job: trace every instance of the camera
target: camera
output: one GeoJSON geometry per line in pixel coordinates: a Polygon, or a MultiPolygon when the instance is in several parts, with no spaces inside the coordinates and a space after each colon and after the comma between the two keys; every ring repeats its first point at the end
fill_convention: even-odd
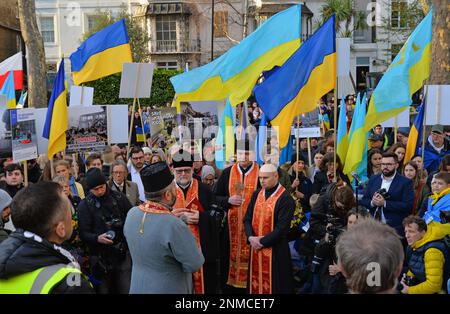
{"type": "Polygon", "coordinates": [[[106,237],[107,235],[108,239],[113,240],[114,240],[114,239],[116,235],[116,233],[114,231],[110,230],[106,232],[106,237]]]}
{"type": "Polygon", "coordinates": [[[326,228],[326,232],[328,235],[328,243],[334,245],[338,236],[345,230],[345,226],[342,223],[341,219],[330,214],[327,214],[327,225],[331,224],[331,226],[327,226],[326,228]]]}
{"type": "Polygon", "coordinates": [[[108,230],[121,230],[123,227],[123,223],[122,219],[116,218],[112,218],[108,220],[104,219],[105,224],[108,230]]]}
{"type": "Polygon", "coordinates": [[[221,229],[223,228],[227,218],[227,213],[224,209],[224,208],[216,204],[212,204],[210,210],[210,216],[215,218],[215,220],[218,224],[221,229]]]}
{"type": "Polygon", "coordinates": [[[375,192],[379,194],[386,200],[390,198],[390,195],[385,188],[382,188],[377,191],[375,192]]]}

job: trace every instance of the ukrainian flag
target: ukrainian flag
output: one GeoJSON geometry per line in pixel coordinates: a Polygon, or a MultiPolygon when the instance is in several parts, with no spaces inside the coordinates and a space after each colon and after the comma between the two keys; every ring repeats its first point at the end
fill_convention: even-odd
{"type": "Polygon", "coordinates": [[[301,5],[296,5],[271,17],[256,30],[234,47],[217,59],[203,66],[170,78],[175,90],[177,102],[211,100],[221,100],[229,98],[230,104],[234,106],[248,99],[256,82],[263,71],[267,71],[276,66],[282,65],[300,45],[301,31],[301,5]]]}
{"type": "Polygon", "coordinates": [[[341,161],[345,161],[346,159],[347,152],[348,148],[348,137],[347,126],[346,105],[343,96],[341,100],[341,105],[340,107],[338,124],[337,133],[337,153],[341,161]]]}
{"type": "Polygon", "coordinates": [[[51,96],[49,101],[45,124],[44,123],[43,137],[48,139],[48,151],[47,156],[50,161],[56,153],[66,150],[66,131],[68,128],[68,115],[66,94],[67,92],[65,88],[64,59],[62,59],[54,84],[51,96]]]}
{"type": "Polygon", "coordinates": [[[412,33],[378,84],[371,97],[366,119],[365,124],[365,130],[368,131],[376,125],[398,114],[403,111],[405,107],[410,106],[412,102],[411,98],[412,94],[422,87],[423,83],[429,76],[430,56],[432,32],[432,9],[412,33]]]}
{"type": "Polygon", "coordinates": [[[75,86],[85,82],[92,81],[112,74],[122,72],[123,63],[132,62],[132,55],[124,18],[115,23],[94,34],[81,44],[81,46],[70,57],[72,68],[72,73],[75,86]]]}
{"type": "Polygon", "coordinates": [[[258,103],[273,126],[279,126],[280,142],[280,146],[283,147],[287,145],[290,134],[292,122],[294,117],[302,113],[310,112],[316,108],[318,100],[326,93],[335,88],[336,74],[335,20],[334,15],[307,40],[300,47],[280,68],[274,70],[266,80],[254,88],[254,93],[258,103]]]}
{"type": "Polygon", "coordinates": [[[349,145],[345,161],[344,170],[344,174],[350,176],[352,172],[356,172],[361,176],[367,167],[366,160],[363,159],[365,155],[367,160],[367,151],[368,133],[364,129],[364,124],[366,113],[366,97],[365,93],[361,102],[358,93],[355,109],[353,116],[349,134],[349,145]]]}
{"type": "Polygon", "coordinates": [[[234,134],[234,124],[233,111],[230,103],[227,99],[226,105],[223,112],[220,124],[220,128],[217,137],[216,146],[220,148],[216,150],[216,164],[219,169],[223,169],[225,166],[225,162],[229,160],[234,154],[235,139],[234,134]],[[225,144],[225,150],[223,147],[225,144]]]}
{"type": "Polygon", "coordinates": [[[10,71],[0,91],[0,94],[6,94],[7,98],[7,109],[12,109],[16,108],[15,88],[14,87],[14,76],[13,71],[10,71]]]}
{"type": "Polygon", "coordinates": [[[425,103],[426,97],[424,96],[422,105],[420,108],[413,125],[411,128],[408,138],[404,160],[404,164],[410,161],[414,155],[418,152],[421,142],[421,137],[424,117],[425,107],[425,103]]]}

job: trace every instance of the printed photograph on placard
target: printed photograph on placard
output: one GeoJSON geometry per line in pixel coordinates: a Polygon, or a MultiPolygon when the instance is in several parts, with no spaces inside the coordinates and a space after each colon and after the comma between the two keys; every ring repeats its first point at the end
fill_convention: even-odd
{"type": "Polygon", "coordinates": [[[162,108],[160,109],[149,110],[148,117],[148,123],[150,127],[150,140],[147,141],[149,146],[153,148],[158,148],[165,149],[171,147],[176,140],[172,136],[172,131],[176,128],[177,124],[176,112],[176,108],[162,108]]]}
{"type": "Polygon", "coordinates": [[[102,151],[107,144],[108,139],[107,128],[107,113],[106,106],[77,107],[79,106],[69,108],[69,122],[67,136],[67,146],[66,153],[73,153],[81,151],[102,151]]]}
{"type": "Polygon", "coordinates": [[[7,158],[12,156],[12,148],[11,135],[10,118],[10,114],[8,109],[2,108],[0,105],[0,158],[7,158]]]}
{"type": "Polygon", "coordinates": [[[34,109],[14,109],[10,111],[11,132],[12,148],[13,161],[16,163],[27,160],[37,158],[37,141],[35,119],[34,109]]]}

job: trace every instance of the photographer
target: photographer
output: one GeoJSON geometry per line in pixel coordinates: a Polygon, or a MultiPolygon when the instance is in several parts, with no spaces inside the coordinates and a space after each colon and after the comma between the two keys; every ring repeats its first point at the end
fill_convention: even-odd
{"type": "Polygon", "coordinates": [[[90,266],[91,276],[95,281],[97,293],[128,293],[130,284],[131,274],[131,261],[125,239],[123,233],[123,226],[127,213],[132,206],[124,194],[112,190],[107,187],[106,179],[99,168],[90,168],[86,175],[86,185],[89,192],[87,196],[80,204],[78,208],[79,230],[81,239],[86,242],[90,251],[90,266]]]}
{"type": "Polygon", "coordinates": [[[337,237],[345,230],[348,211],[355,207],[356,203],[352,189],[342,181],[330,184],[324,192],[319,197],[317,202],[313,207],[311,211],[310,228],[305,237],[304,246],[299,248],[299,253],[308,256],[311,263],[311,268],[312,278],[310,278],[313,293],[320,293],[328,291],[330,281],[330,277],[328,267],[336,261],[334,253],[334,249],[337,237]]]}

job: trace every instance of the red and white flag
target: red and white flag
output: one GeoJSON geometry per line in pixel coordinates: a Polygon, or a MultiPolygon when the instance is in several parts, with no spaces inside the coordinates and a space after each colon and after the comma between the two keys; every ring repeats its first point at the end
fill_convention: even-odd
{"type": "Polygon", "coordinates": [[[18,52],[18,53],[6,59],[0,63],[0,89],[1,89],[10,71],[14,71],[14,85],[16,90],[21,90],[23,87],[23,75],[22,56],[22,52],[18,52]]]}

